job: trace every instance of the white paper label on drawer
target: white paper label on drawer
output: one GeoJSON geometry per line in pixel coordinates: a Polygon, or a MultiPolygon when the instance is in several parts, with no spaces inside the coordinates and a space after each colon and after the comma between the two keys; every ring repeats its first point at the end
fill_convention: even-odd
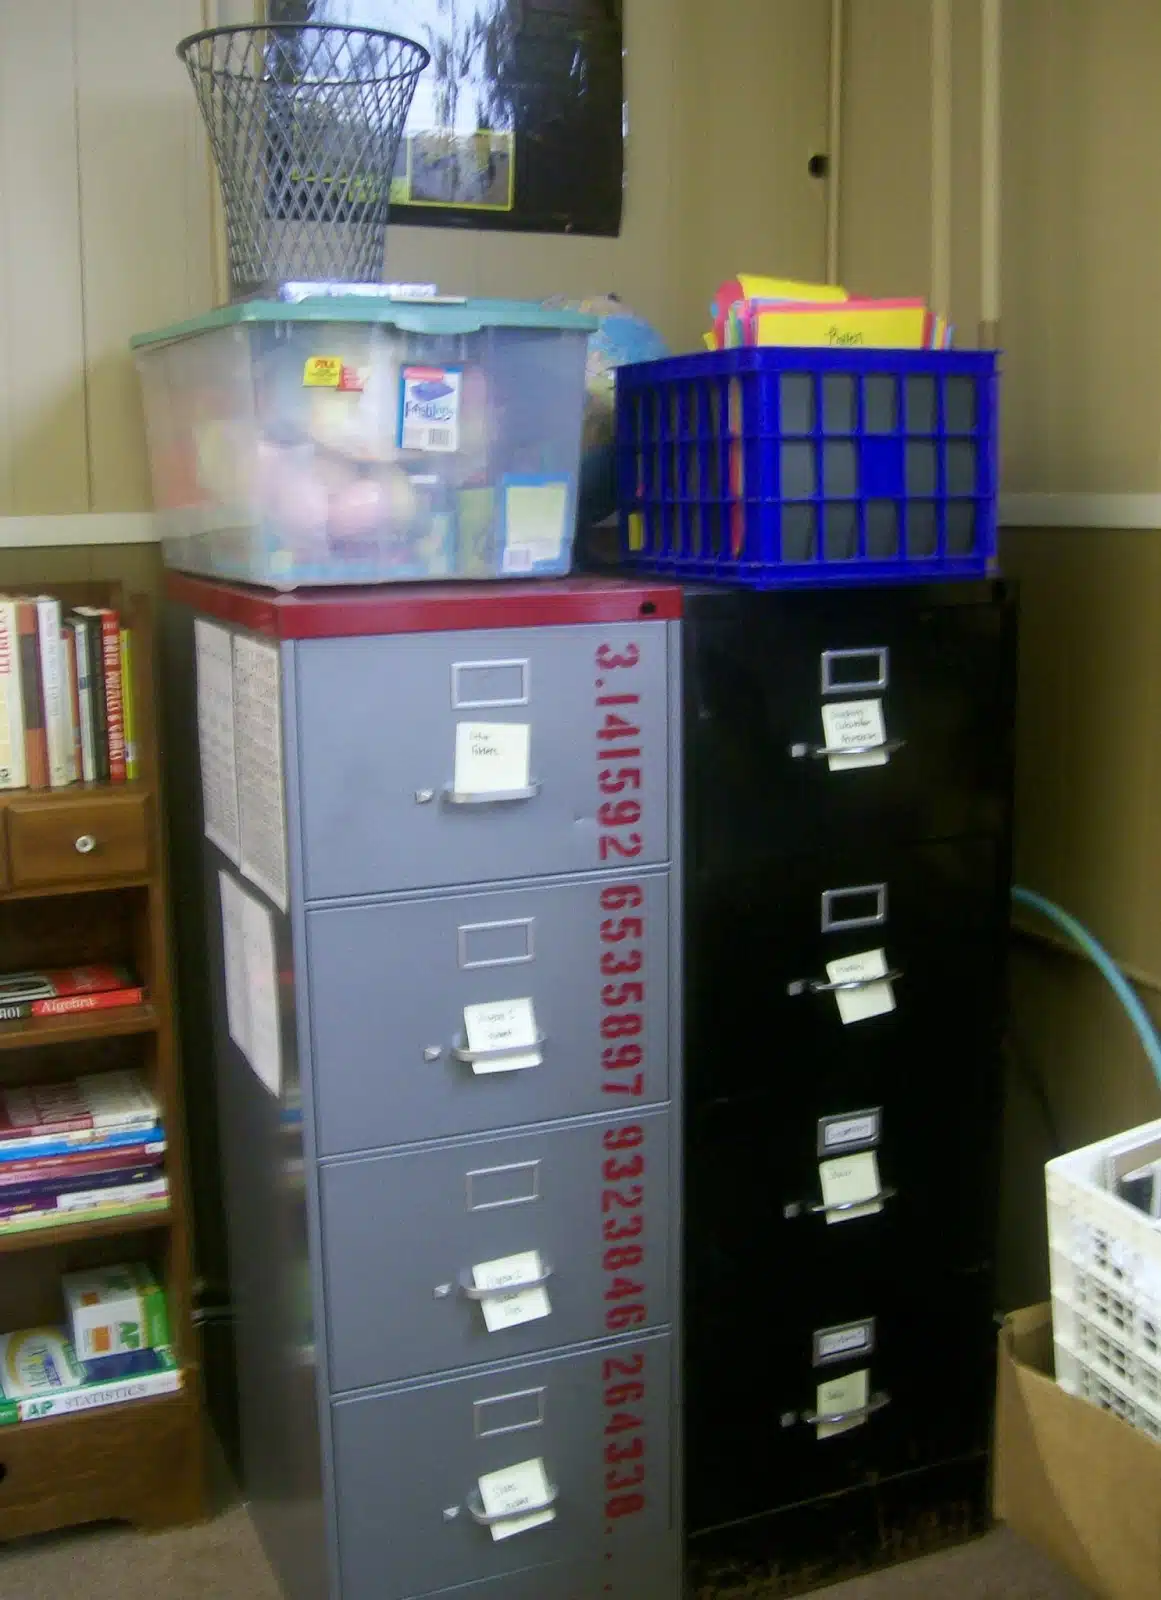
{"type": "Polygon", "coordinates": [[[850,755],[833,754],[828,757],[828,768],[833,772],[885,765],[888,760],[888,751],[865,748],[885,744],[886,736],[882,705],[880,699],[859,699],[826,705],[821,708],[825,747],[832,752],[850,748],[858,752],[850,755]]]}
{"type": "Polygon", "coordinates": [[[553,1521],[556,1514],[554,1508],[545,1505],[551,1494],[543,1460],[536,1458],[481,1476],[478,1480],[479,1493],[486,1515],[502,1519],[490,1524],[492,1539],[499,1541],[553,1521]],[[544,1508],[531,1512],[524,1510],[531,1505],[544,1508]]]}
{"type": "MultiPolygon", "coordinates": [[[[551,1306],[546,1287],[539,1286],[492,1294],[480,1302],[485,1324],[490,1334],[550,1315],[551,1306]]],[[[472,1270],[476,1290],[505,1290],[511,1285],[525,1284],[543,1275],[543,1266],[539,1252],[529,1251],[475,1265],[472,1270]]]]}
{"type": "Polygon", "coordinates": [[[455,762],[453,787],[457,794],[466,796],[505,793],[527,789],[530,784],[530,724],[459,722],[456,728],[455,762]]]}
{"type": "Polygon", "coordinates": [[[541,1065],[542,1057],[537,1046],[538,1032],[531,998],[464,1006],[464,1020],[468,1051],[481,1058],[471,1062],[474,1073],[481,1074],[518,1070],[541,1065]]]}
{"type": "Polygon", "coordinates": [[[876,1198],[880,1192],[877,1158],[874,1150],[862,1153],[820,1162],[819,1170],[823,1202],[827,1208],[826,1221],[828,1225],[848,1221],[882,1211],[882,1203],[876,1198]],[[845,1207],[842,1211],[830,1208],[845,1207]]]}
{"type": "Polygon", "coordinates": [[[815,1411],[818,1417],[845,1416],[849,1419],[841,1422],[819,1422],[816,1426],[816,1437],[821,1440],[849,1431],[865,1422],[868,1397],[868,1369],[863,1369],[826,1381],[817,1386],[815,1411]]]}
{"type": "Polygon", "coordinates": [[[893,987],[887,976],[888,969],[885,950],[879,949],[832,960],[826,964],[827,978],[832,983],[858,983],[861,987],[835,992],[835,998],[842,1023],[848,1025],[892,1012],[896,1008],[893,987]]]}

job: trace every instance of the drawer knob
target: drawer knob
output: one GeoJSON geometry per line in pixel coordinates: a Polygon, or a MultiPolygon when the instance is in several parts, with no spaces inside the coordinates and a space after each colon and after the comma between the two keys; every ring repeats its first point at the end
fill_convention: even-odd
{"type": "Polygon", "coordinates": [[[888,757],[903,748],[906,742],[902,739],[890,739],[872,744],[845,746],[810,745],[805,743],[794,743],[789,748],[789,755],[796,760],[807,759],[820,760],[832,758],[884,754],[888,757]]]}
{"type": "Polygon", "coordinates": [[[97,843],[95,836],[88,834],[81,834],[75,841],[75,849],[79,854],[86,855],[91,853],[95,850],[97,843]]]}
{"type": "Polygon", "coordinates": [[[441,1046],[428,1046],[423,1049],[423,1060],[428,1063],[438,1061],[441,1057],[443,1053],[441,1046]]]}
{"type": "Polygon", "coordinates": [[[453,1060],[466,1064],[494,1062],[502,1063],[505,1058],[525,1055],[531,1051],[538,1050],[547,1043],[547,1035],[538,1031],[531,1042],[518,1045],[478,1051],[473,1051],[459,1044],[452,1047],[450,1053],[453,1060]]]}
{"type": "Polygon", "coordinates": [[[897,1190],[893,1186],[883,1185],[877,1192],[862,1199],[828,1204],[813,1202],[799,1203],[793,1202],[783,1207],[783,1215],[789,1221],[805,1214],[830,1216],[841,1216],[864,1206],[876,1205],[880,1206],[897,1195],[897,1190]]]}

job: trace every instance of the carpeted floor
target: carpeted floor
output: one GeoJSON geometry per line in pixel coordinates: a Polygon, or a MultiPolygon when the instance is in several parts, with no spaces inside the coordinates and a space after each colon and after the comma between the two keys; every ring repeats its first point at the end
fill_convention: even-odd
{"type": "MultiPolygon", "coordinates": [[[[121,1528],[85,1531],[12,1545],[0,1552],[0,1595],[9,1600],[183,1600],[279,1600],[279,1595],[243,1507],[235,1506],[201,1527],[147,1537],[121,1528]]],[[[940,1600],[1086,1600],[1086,1592],[1063,1576],[1031,1548],[1005,1530],[997,1530],[970,1544],[821,1591],[828,1600],[928,1600],[937,1593],[940,1600]]]]}

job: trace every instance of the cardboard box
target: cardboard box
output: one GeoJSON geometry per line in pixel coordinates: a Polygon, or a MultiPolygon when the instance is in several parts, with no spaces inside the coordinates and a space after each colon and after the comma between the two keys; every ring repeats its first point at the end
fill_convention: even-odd
{"type": "Polygon", "coordinates": [[[1161,1600],[1161,1444],[1110,1413],[1059,1388],[1054,1379],[1051,1310],[1047,1304],[1009,1314],[999,1341],[994,1493],[995,1516],[1051,1557],[1103,1600],[1161,1600]]]}

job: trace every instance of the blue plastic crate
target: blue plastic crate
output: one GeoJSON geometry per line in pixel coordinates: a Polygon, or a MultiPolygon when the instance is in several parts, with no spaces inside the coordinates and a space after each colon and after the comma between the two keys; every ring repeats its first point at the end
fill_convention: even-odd
{"type": "Polygon", "coordinates": [[[617,371],[616,432],[620,534],[624,563],[636,569],[686,579],[768,588],[975,577],[996,568],[997,473],[997,353],[749,348],[626,365],[617,371]]]}

